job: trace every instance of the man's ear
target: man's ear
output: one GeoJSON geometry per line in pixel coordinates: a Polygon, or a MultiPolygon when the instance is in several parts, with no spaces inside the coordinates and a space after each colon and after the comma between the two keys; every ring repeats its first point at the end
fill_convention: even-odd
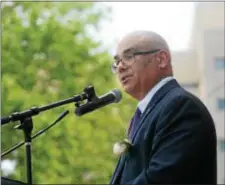
{"type": "Polygon", "coordinates": [[[158,55],[156,59],[157,59],[159,68],[163,69],[169,65],[170,57],[169,53],[167,53],[169,52],[165,50],[161,50],[158,55]]]}

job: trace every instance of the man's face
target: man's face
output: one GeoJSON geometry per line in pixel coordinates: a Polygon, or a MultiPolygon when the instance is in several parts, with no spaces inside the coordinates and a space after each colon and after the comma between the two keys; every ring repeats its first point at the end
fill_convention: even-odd
{"type": "Polygon", "coordinates": [[[154,57],[152,54],[140,55],[141,54],[136,55],[137,52],[142,51],[148,51],[148,49],[144,49],[143,47],[138,46],[137,41],[138,40],[133,39],[129,39],[124,41],[123,41],[118,45],[117,49],[117,53],[115,57],[115,61],[118,61],[117,75],[122,86],[127,93],[134,97],[139,97],[139,94],[145,92],[148,87],[151,82],[151,80],[155,80],[156,70],[154,62],[153,64],[154,57]]]}

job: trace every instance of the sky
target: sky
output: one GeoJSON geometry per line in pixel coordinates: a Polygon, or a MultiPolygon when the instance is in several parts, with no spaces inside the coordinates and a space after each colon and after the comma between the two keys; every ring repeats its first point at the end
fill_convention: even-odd
{"type": "MultiPolygon", "coordinates": [[[[119,39],[127,33],[136,30],[148,30],[155,31],[166,39],[172,51],[184,50],[188,49],[189,39],[190,39],[194,13],[195,2],[104,2],[104,4],[112,7],[112,21],[106,24],[102,27],[101,34],[101,39],[106,46],[114,47],[119,39]]],[[[110,48],[113,50],[116,48],[110,48]]]]}

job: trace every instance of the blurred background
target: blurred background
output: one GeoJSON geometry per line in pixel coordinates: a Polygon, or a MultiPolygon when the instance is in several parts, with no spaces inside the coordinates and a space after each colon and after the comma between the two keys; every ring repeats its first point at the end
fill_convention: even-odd
{"type": "MultiPolygon", "coordinates": [[[[165,37],[172,51],[172,59],[175,76],[182,86],[196,95],[203,101],[210,111],[214,119],[216,125],[218,141],[218,184],[225,184],[224,169],[225,142],[224,129],[224,112],[225,108],[224,77],[225,64],[224,53],[224,2],[108,2],[39,2],[1,2],[1,14],[2,28],[1,53],[2,57],[1,68],[1,116],[7,116],[14,112],[26,110],[34,106],[42,106],[72,97],[77,94],[81,93],[86,86],[93,84],[98,95],[102,95],[115,88],[121,88],[116,78],[110,71],[110,66],[117,42],[128,32],[141,29],[154,31],[165,37]]],[[[33,118],[34,127],[32,135],[50,124],[65,110],[69,110],[70,114],[59,123],[44,134],[32,141],[32,158],[33,182],[37,184],[62,184],[79,183],[101,184],[108,183],[113,172],[118,158],[112,154],[112,148],[114,143],[124,138],[126,134],[126,127],[136,107],[136,102],[123,92],[123,100],[118,104],[113,104],[81,117],[77,117],[74,113],[75,107],[73,103],[43,112],[33,118]]],[[[1,175],[13,179],[26,182],[25,147],[23,146],[1,159],[1,175]]],[[[7,124],[1,127],[1,154],[14,145],[24,140],[23,131],[12,129],[19,122],[7,124]]]]}

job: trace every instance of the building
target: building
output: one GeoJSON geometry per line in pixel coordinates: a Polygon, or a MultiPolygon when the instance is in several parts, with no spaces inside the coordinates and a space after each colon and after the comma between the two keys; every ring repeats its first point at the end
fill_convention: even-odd
{"type": "Polygon", "coordinates": [[[225,102],[225,91],[224,93],[225,80],[224,76],[225,70],[224,45],[224,2],[201,2],[196,3],[194,20],[190,46],[190,51],[177,52],[172,55],[173,58],[174,74],[177,79],[184,87],[200,97],[208,108],[212,115],[216,125],[218,141],[218,184],[225,184],[225,179],[224,175],[225,173],[224,167],[225,163],[225,139],[224,132],[225,102]]]}

